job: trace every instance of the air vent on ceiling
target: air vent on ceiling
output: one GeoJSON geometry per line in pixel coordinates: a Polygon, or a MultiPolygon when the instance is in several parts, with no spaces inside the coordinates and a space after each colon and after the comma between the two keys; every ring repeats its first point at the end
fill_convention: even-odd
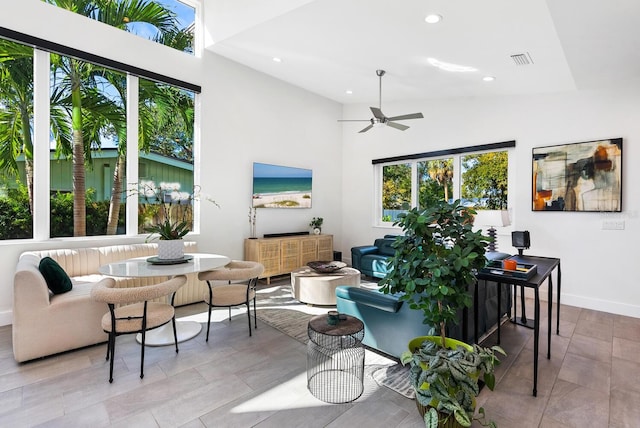
{"type": "Polygon", "coordinates": [[[511,57],[516,65],[520,66],[533,64],[533,60],[528,52],[524,53],[511,55],[511,57]]]}

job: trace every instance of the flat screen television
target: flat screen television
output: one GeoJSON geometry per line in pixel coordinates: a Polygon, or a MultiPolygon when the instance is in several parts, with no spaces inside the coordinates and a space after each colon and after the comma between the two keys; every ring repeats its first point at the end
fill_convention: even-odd
{"type": "Polygon", "coordinates": [[[312,200],[312,170],[308,169],[253,162],[253,184],[252,207],[257,208],[311,208],[312,200]]]}

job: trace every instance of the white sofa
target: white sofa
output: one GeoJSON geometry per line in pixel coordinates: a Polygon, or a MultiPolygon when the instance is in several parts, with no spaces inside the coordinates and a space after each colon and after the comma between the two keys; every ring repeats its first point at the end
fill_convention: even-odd
{"type": "MultiPolygon", "coordinates": [[[[157,244],[142,244],[116,245],[111,246],[26,252],[20,256],[14,278],[14,296],[12,333],[13,339],[13,352],[16,361],[21,362],[107,341],[107,334],[101,329],[101,318],[109,310],[105,304],[93,301],[90,296],[92,286],[105,277],[98,273],[99,266],[128,258],[157,255],[157,244]],[[66,293],[55,295],[50,292],[44,279],[38,268],[40,259],[47,256],[55,259],[71,278],[73,285],[72,290],[66,293]]],[[[202,301],[206,287],[206,283],[199,281],[196,274],[190,274],[185,285],[178,290],[175,299],[176,306],[202,301]]],[[[158,278],[115,278],[118,287],[131,287],[155,283],[158,278]]],[[[192,253],[197,252],[197,244],[193,242],[185,242],[185,252],[192,253]]]]}

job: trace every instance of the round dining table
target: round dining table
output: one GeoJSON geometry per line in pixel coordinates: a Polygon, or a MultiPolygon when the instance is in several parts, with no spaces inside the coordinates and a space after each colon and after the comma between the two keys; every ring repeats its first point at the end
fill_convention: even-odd
{"type": "MultiPolygon", "coordinates": [[[[169,278],[179,275],[191,274],[216,269],[229,263],[230,259],[223,255],[200,253],[188,253],[178,262],[172,262],[160,260],[156,257],[138,257],[115,262],[98,267],[99,273],[109,276],[118,277],[131,277],[146,278],[150,277],[169,278]]],[[[146,332],[145,344],[149,346],[162,346],[174,344],[174,338],[171,324],[166,324],[162,327],[146,332]]],[[[200,333],[202,326],[198,321],[182,321],[176,320],[176,331],[179,343],[192,338],[200,333]]],[[[137,341],[141,343],[141,334],[137,334],[137,341]]]]}

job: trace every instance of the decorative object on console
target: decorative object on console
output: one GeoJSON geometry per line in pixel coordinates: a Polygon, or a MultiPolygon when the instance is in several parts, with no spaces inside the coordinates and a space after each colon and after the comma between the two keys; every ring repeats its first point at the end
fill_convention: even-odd
{"type": "Polygon", "coordinates": [[[252,207],[250,207],[248,216],[249,220],[250,230],[250,239],[255,239],[257,238],[256,233],[256,208],[252,207]]]}
{"type": "Polygon", "coordinates": [[[622,138],[609,139],[537,148],[533,148],[533,182],[532,211],[580,211],[603,212],[621,212],[622,184],[622,138]]]}
{"type": "Polygon", "coordinates": [[[422,113],[416,113],[390,117],[385,116],[381,111],[382,83],[382,77],[386,74],[385,70],[376,70],[376,74],[379,78],[379,107],[369,107],[374,117],[370,119],[354,120],[337,120],[340,122],[371,122],[368,126],[358,132],[363,133],[374,127],[379,127],[388,126],[403,131],[409,128],[409,126],[393,122],[398,120],[417,119],[424,117],[422,113]]]}
{"type": "Polygon", "coordinates": [[[310,268],[317,272],[324,273],[330,273],[335,272],[345,267],[346,267],[346,263],[342,262],[334,261],[313,261],[306,264],[310,267],[310,268]]]}
{"type": "Polygon", "coordinates": [[[519,256],[523,256],[523,249],[530,249],[530,235],[529,231],[512,231],[512,246],[518,249],[519,256]]]}
{"type": "Polygon", "coordinates": [[[254,162],[253,167],[253,186],[252,207],[257,208],[311,208],[312,200],[312,170],[300,168],[266,164],[254,162]]]}
{"type": "Polygon", "coordinates": [[[487,233],[491,240],[487,247],[487,251],[492,252],[497,251],[497,233],[495,227],[501,227],[508,226],[510,223],[508,211],[504,210],[477,210],[474,221],[474,226],[488,226],[487,233]]]}
{"type": "Polygon", "coordinates": [[[314,234],[319,235],[321,232],[321,227],[323,223],[323,218],[321,217],[313,217],[313,218],[309,224],[309,226],[313,228],[314,234]]]}

